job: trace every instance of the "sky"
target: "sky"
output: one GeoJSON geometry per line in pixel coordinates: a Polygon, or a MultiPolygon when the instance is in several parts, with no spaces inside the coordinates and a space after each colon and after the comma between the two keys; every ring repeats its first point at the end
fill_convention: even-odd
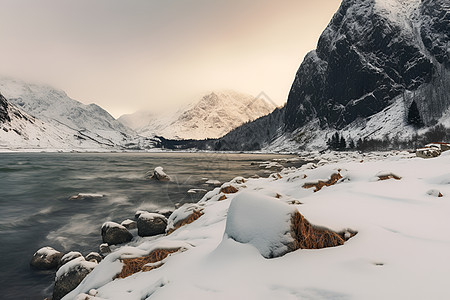
{"type": "Polygon", "coordinates": [[[46,83],[63,90],[72,98],[84,103],[97,103],[116,117],[139,110],[156,111],[163,109],[172,109],[199,99],[202,95],[215,90],[230,89],[256,96],[263,92],[278,105],[285,103],[296,72],[306,53],[316,48],[318,38],[340,5],[340,0],[139,0],[0,0],[0,74],[39,83],[46,83]]]}

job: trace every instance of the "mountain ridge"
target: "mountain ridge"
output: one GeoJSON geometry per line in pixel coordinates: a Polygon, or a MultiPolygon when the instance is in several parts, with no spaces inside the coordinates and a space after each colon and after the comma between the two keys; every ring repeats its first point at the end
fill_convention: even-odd
{"type": "Polygon", "coordinates": [[[256,98],[250,95],[230,90],[220,90],[208,93],[202,97],[197,101],[189,103],[175,112],[164,115],[142,112],[138,112],[134,114],[121,116],[118,120],[127,126],[135,130],[141,135],[148,137],[155,136],[160,136],[171,139],[196,139],[219,138],[245,122],[252,121],[275,110],[275,105],[260,98],[256,98]],[[139,117],[150,118],[145,121],[139,120],[139,117]]]}
{"type": "Polygon", "coordinates": [[[286,104],[282,109],[283,120],[272,114],[257,120],[252,124],[246,124],[225,136],[216,144],[228,146],[222,150],[275,150],[322,149],[327,148],[326,141],[338,130],[347,140],[370,139],[412,139],[414,135],[421,134],[436,124],[448,124],[450,101],[450,5],[443,0],[410,0],[343,0],[340,7],[318,40],[317,48],[306,55],[295,76],[286,104]],[[407,116],[413,106],[417,106],[418,116],[425,127],[419,128],[409,122],[407,116]],[[259,127],[270,127],[270,132],[254,130],[259,127]]]}

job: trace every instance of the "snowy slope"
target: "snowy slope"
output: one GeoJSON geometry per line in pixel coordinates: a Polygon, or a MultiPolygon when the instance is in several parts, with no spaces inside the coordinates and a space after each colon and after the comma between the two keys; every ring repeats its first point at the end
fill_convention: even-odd
{"type": "Polygon", "coordinates": [[[128,136],[133,134],[133,131],[126,127],[116,120],[106,111],[97,105],[93,104],[85,105],[68,97],[65,92],[46,85],[39,85],[5,77],[0,77],[0,91],[10,102],[29,114],[38,118],[57,127],[61,125],[83,133],[97,140],[101,140],[106,143],[121,145],[125,143],[128,136]]]}
{"type": "Polygon", "coordinates": [[[224,135],[233,129],[246,122],[254,120],[271,112],[275,109],[275,105],[262,99],[257,99],[253,96],[229,90],[213,92],[204,96],[197,102],[192,103],[172,114],[160,115],[158,116],[152,113],[140,112],[130,115],[121,116],[119,119],[123,124],[135,130],[141,135],[149,137],[157,135],[173,139],[194,139],[217,138],[224,135]]]}
{"type": "Polygon", "coordinates": [[[114,150],[113,145],[94,140],[85,135],[81,132],[60,124],[57,127],[52,124],[38,119],[28,114],[10,103],[0,94],[1,107],[6,109],[2,112],[4,116],[0,120],[0,151],[52,151],[61,150],[65,151],[80,150],[86,151],[87,150],[97,151],[108,150],[114,150]],[[3,113],[6,112],[6,117],[3,113]]]}
{"type": "Polygon", "coordinates": [[[249,179],[243,184],[237,184],[238,180],[230,182],[240,190],[234,194],[226,194],[226,199],[219,202],[220,188],[208,193],[198,204],[204,213],[200,218],[168,235],[145,238],[136,237],[128,244],[118,248],[105,258],[66,299],[210,299],[446,299],[450,298],[447,281],[450,275],[450,244],[448,212],[450,208],[450,174],[441,166],[450,164],[450,152],[433,159],[412,158],[408,153],[348,154],[327,153],[320,156],[311,156],[306,159],[322,160],[319,164],[307,164],[298,169],[284,169],[279,175],[260,179],[249,179]],[[313,224],[337,231],[350,228],[359,232],[342,246],[320,249],[300,249],[274,259],[264,258],[260,243],[270,246],[282,241],[284,231],[260,229],[256,222],[266,226],[276,224],[277,228],[283,228],[288,207],[298,211],[313,224]],[[186,251],[173,254],[163,260],[161,267],[145,272],[138,272],[124,279],[113,279],[121,271],[123,264],[120,258],[141,257],[155,250],[182,247],[186,251]],[[315,191],[302,187],[305,183],[327,178],[337,171],[344,177],[337,184],[315,191]],[[238,242],[230,236],[230,224],[240,234],[246,234],[238,242]],[[401,179],[379,180],[379,175],[393,173],[401,179]],[[258,205],[269,201],[278,201],[280,205],[258,205]],[[243,205],[233,205],[235,199],[246,206],[242,211],[243,205]]]}

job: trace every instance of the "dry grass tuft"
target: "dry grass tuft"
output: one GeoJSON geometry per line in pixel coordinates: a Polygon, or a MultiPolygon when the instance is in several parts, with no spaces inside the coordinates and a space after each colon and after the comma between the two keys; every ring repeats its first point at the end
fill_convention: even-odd
{"type": "Polygon", "coordinates": [[[298,211],[292,215],[291,222],[291,235],[293,236],[294,240],[291,251],[294,251],[298,249],[320,249],[322,248],[339,246],[344,244],[344,239],[337,233],[328,229],[318,227],[311,225],[298,211]]]}
{"type": "Polygon", "coordinates": [[[228,186],[222,187],[220,191],[221,192],[225,194],[229,194],[238,192],[238,189],[236,187],[229,185],[228,186]]]}
{"type": "Polygon", "coordinates": [[[135,258],[125,259],[120,260],[124,265],[121,272],[116,278],[125,278],[129,276],[138,272],[143,271],[143,272],[152,270],[157,268],[163,265],[163,263],[157,264],[153,266],[144,266],[147,264],[153,264],[161,261],[167,257],[168,255],[179,251],[182,248],[176,248],[172,249],[157,249],[153,251],[147,256],[135,258]]]}
{"type": "Polygon", "coordinates": [[[222,195],[218,200],[219,201],[221,201],[227,199],[226,195],[222,195]]]}
{"type": "Polygon", "coordinates": [[[179,228],[193,222],[199,218],[203,215],[203,212],[199,210],[194,210],[188,217],[182,220],[181,220],[174,224],[174,228],[172,228],[167,232],[168,236],[170,234],[179,228]]]}
{"type": "Polygon", "coordinates": [[[390,174],[383,175],[379,175],[378,177],[380,181],[385,180],[393,179],[398,180],[399,180],[402,178],[394,174],[390,173],[390,174]]]}
{"type": "Polygon", "coordinates": [[[328,181],[324,181],[320,180],[318,182],[314,183],[305,183],[302,187],[307,189],[310,188],[315,187],[314,193],[320,190],[325,186],[330,186],[335,184],[342,178],[343,178],[341,174],[339,173],[333,173],[328,181]]]}

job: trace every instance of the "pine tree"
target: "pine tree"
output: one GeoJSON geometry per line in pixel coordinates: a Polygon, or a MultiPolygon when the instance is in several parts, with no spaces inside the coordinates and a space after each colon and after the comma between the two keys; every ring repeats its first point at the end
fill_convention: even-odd
{"type": "Polygon", "coordinates": [[[338,149],[341,150],[345,150],[346,148],[346,142],[344,136],[342,135],[339,142],[339,146],[338,149]]]}
{"type": "Polygon", "coordinates": [[[354,139],[350,139],[349,143],[349,147],[350,149],[354,149],[355,148],[355,144],[353,140],[354,139]]]}

